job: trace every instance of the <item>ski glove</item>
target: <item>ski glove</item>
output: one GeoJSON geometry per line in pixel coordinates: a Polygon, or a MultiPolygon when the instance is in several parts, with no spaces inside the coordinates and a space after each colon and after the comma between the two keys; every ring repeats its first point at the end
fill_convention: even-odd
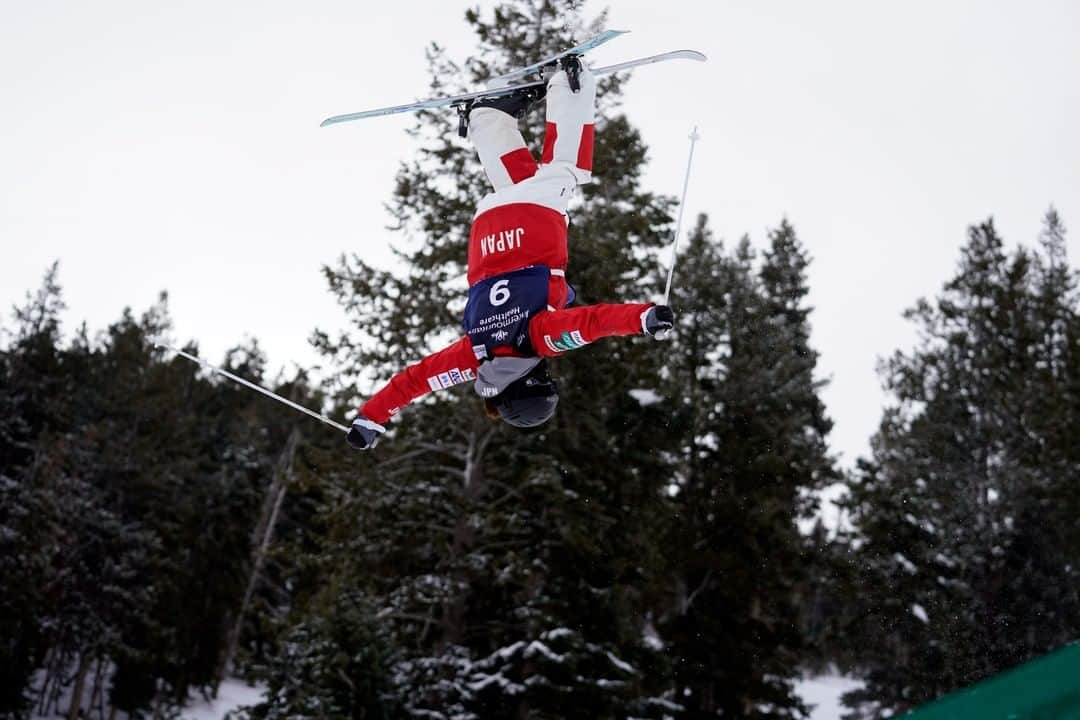
{"type": "Polygon", "coordinates": [[[674,313],[670,307],[662,305],[657,305],[650,308],[642,313],[641,317],[643,332],[657,340],[664,340],[674,327],[674,313]]]}
{"type": "Polygon", "coordinates": [[[367,419],[362,416],[358,416],[353,422],[351,427],[347,434],[346,439],[349,444],[354,448],[364,450],[374,448],[377,443],[380,436],[385,432],[386,428],[383,426],[367,419]]]}

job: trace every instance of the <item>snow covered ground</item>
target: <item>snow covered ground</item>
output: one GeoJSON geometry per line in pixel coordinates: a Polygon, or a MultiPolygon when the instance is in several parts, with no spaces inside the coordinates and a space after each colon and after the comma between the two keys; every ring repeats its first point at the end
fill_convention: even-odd
{"type": "MultiPolygon", "coordinates": [[[[840,699],[843,694],[860,686],[861,682],[839,675],[824,675],[801,680],[796,683],[796,693],[811,707],[810,720],[840,720],[844,712],[840,699]]],[[[195,702],[185,708],[182,714],[183,720],[221,720],[227,712],[243,705],[250,705],[259,701],[265,689],[261,687],[251,687],[241,681],[230,679],[222,683],[216,700],[208,703],[204,701],[195,702]]]]}
{"type": "Polygon", "coordinates": [[[796,693],[811,707],[810,720],[840,720],[845,711],[840,702],[841,695],[862,686],[859,681],[839,675],[824,675],[801,680],[796,683],[796,693]]]}
{"type": "MultiPolygon", "coordinates": [[[[840,699],[843,694],[860,686],[861,682],[839,675],[824,675],[801,680],[796,683],[796,693],[811,707],[810,720],[840,720],[844,712],[840,699]]],[[[219,690],[217,699],[211,702],[199,701],[191,704],[182,711],[182,720],[221,720],[227,712],[241,706],[254,704],[260,700],[265,690],[261,687],[252,687],[239,680],[231,679],[223,682],[219,690]]]]}
{"type": "MultiPolygon", "coordinates": [[[[208,702],[198,695],[190,704],[181,711],[180,718],[184,720],[220,720],[230,711],[242,706],[251,705],[260,701],[265,691],[265,687],[252,687],[237,679],[227,679],[221,685],[216,699],[208,702]]],[[[65,720],[70,706],[70,692],[66,691],[60,697],[56,706],[59,712],[47,714],[31,714],[32,720],[65,720]]],[[[127,720],[129,716],[119,711],[116,715],[117,720],[127,720]]],[[[98,717],[96,712],[91,716],[98,717]]],[[[89,704],[89,696],[85,702],[89,704]]]]}
{"type": "Polygon", "coordinates": [[[254,704],[261,700],[265,687],[252,687],[242,681],[233,679],[228,679],[221,683],[216,700],[208,702],[201,699],[188,705],[182,712],[181,717],[185,720],[221,720],[226,713],[241,706],[254,704]]]}
{"type": "MultiPolygon", "coordinates": [[[[796,683],[796,692],[811,708],[810,720],[840,720],[844,711],[840,703],[840,698],[844,693],[861,686],[858,681],[838,675],[823,675],[801,680],[796,683]]],[[[181,713],[182,720],[221,720],[230,711],[242,706],[255,704],[262,698],[265,688],[249,686],[241,680],[229,679],[222,683],[216,699],[208,702],[200,698],[187,706],[181,713]]],[[[62,702],[61,707],[67,707],[67,702],[62,702]]]]}

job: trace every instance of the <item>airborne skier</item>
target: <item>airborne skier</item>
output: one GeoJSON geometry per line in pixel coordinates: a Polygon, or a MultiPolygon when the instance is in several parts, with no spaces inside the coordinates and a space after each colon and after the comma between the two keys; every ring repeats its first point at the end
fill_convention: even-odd
{"type": "Polygon", "coordinates": [[[526,428],[542,424],[553,416],[560,397],[545,360],[582,347],[604,337],[643,334],[657,338],[673,328],[674,317],[670,308],[649,303],[603,304],[570,308],[576,294],[565,278],[568,259],[568,204],[577,187],[591,181],[596,88],[593,76],[576,55],[562,59],[546,85],[546,124],[543,150],[539,166],[525,144],[516,123],[532,103],[545,95],[544,88],[477,100],[464,109],[469,135],[493,189],[479,204],[472,223],[468,249],[469,294],[463,323],[466,334],[460,340],[404,369],[361,406],[346,439],[356,449],[372,449],[385,429],[384,424],[405,405],[426,393],[470,381],[490,412],[515,427],[526,428]]]}

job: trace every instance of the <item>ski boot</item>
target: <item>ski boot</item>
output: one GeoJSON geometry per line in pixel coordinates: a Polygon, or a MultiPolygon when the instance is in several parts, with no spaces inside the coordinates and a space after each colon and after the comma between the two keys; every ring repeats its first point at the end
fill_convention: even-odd
{"type": "Polygon", "coordinates": [[[546,86],[554,75],[560,70],[566,71],[570,87],[572,92],[576,93],[580,91],[580,74],[582,70],[581,55],[569,55],[543,66],[540,70],[541,78],[546,86]]]}
{"type": "Polygon", "coordinates": [[[517,92],[486,98],[480,98],[457,106],[459,121],[459,134],[462,138],[467,137],[469,115],[474,109],[487,107],[499,110],[519,119],[523,118],[531,107],[546,96],[546,85],[541,86],[527,87],[517,92]]]}
{"type": "MultiPolygon", "coordinates": [[[[560,68],[566,72],[570,88],[573,93],[579,92],[581,88],[580,81],[580,75],[582,70],[581,55],[570,55],[560,59],[559,64],[560,68]]],[[[545,80],[549,79],[545,76],[545,80]]]]}

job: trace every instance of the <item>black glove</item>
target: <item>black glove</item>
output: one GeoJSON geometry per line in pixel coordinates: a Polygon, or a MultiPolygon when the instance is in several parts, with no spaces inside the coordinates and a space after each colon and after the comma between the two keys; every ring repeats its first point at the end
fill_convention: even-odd
{"type": "Polygon", "coordinates": [[[380,436],[386,431],[385,427],[367,419],[362,416],[358,416],[353,422],[351,427],[347,434],[346,439],[349,444],[354,448],[364,450],[373,448],[377,443],[380,436]]]}
{"type": "Polygon", "coordinates": [[[658,305],[650,308],[642,314],[642,325],[644,333],[658,340],[664,340],[674,327],[674,313],[670,307],[662,305],[658,305]]]}

